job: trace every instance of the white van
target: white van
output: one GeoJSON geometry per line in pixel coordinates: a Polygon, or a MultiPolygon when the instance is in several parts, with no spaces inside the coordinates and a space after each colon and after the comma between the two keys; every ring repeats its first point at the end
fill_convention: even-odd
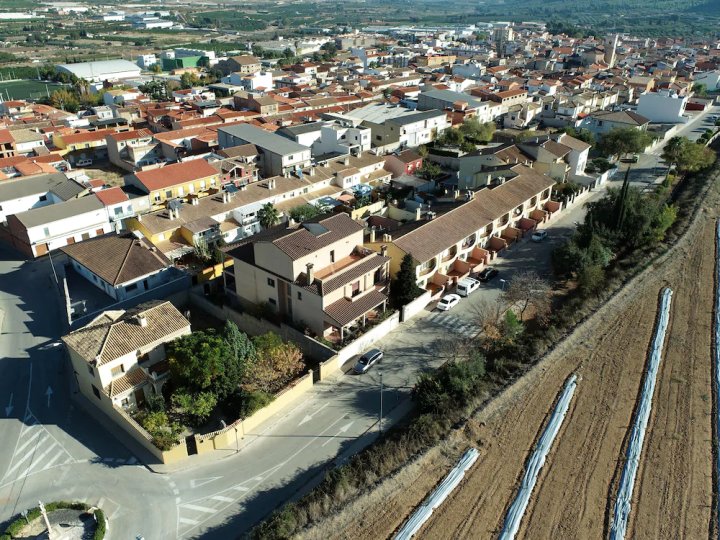
{"type": "Polygon", "coordinates": [[[472,278],[465,278],[458,282],[456,290],[457,294],[465,298],[480,287],[480,281],[472,278]]]}
{"type": "Polygon", "coordinates": [[[81,167],[85,167],[89,166],[93,164],[93,160],[91,159],[81,159],[76,162],[76,166],[81,167]]]}

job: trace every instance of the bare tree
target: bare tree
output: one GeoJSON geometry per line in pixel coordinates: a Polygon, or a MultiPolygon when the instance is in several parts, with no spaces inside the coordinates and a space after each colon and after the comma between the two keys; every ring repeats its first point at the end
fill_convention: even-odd
{"type": "Polygon", "coordinates": [[[478,334],[491,339],[496,339],[500,337],[501,333],[501,324],[504,313],[507,307],[502,298],[498,298],[495,300],[483,300],[473,305],[472,312],[473,321],[476,325],[478,330],[478,334]]]}
{"type": "Polygon", "coordinates": [[[549,314],[551,305],[550,300],[550,285],[547,280],[543,279],[535,271],[525,271],[515,274],[509,281],[508,286],[503,295],[506,301],[511,305],[517,305],[520,311],[519,315],[520,321],[524,321],[524,315],[529,306],[533,306],[536,318],[541,321],[546,319],[549,314]]]}

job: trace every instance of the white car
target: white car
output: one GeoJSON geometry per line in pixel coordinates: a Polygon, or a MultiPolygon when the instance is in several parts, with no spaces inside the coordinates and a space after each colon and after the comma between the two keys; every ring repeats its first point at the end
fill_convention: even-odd
{"type": "Polygon", "coordinates": [[[472,278],[464,278],[458,282],[456,290],[457,294],[463,297],[466,297],[479,288],[481,283],[477,280],[472,278]]]}
{"type": "Polygon", "coordinates": [[[533,233],[531,237],[532,241],[536,242],[540,242],[544,240],[548,235],[547,231],[543,230],[539,231],[537,231],[533,233]]]}
{"type": "Polygon", "coordinates": [[[449,310],[460,302],[461,298],[458,294],[448,294],[441,299],[436,308],[441,311],[447,311],[449,310]]]}

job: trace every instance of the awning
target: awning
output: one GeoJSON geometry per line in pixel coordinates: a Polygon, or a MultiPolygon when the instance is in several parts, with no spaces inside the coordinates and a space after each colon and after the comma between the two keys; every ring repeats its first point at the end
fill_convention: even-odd
{"type": "Polygon", "coordinates": [[[531,218],[537,222],[543,222],[547,217],[547,213],[545,210],[539,209],[534,209],[530,214],[530,218],[531,218]]]}
{"type": "Polygon", "coordinates": [[[361,317],[374,308],[388,300],[386,295],[375,289],[354,300],[346,298],[337,301],[325,308],[324,313],[334,324],[341,328],[361,317]]]}
{"type": "Polygon", "coordinates": [[[519,228],[524,232],[527,231],[534,229],[537,225],[537,221],[533,219],[527,218],[521,218],[518,223],[519,228]]]}
{"type": "Polygon", "coordinates": [[[552,214],[560,210],[561,204],[560,202],[554,201],[548,201],[545,205],[545,210],[546,210],[552,214]]]}

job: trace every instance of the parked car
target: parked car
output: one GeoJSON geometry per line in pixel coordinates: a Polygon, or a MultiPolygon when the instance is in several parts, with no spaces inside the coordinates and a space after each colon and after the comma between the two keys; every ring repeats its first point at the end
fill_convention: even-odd
{"type": "Polygon", "coordinates": [[[546,239],[548,235],[547,231],[543,230],[539,231],[535,231],[532,235],[531,240],[535,242],[540,242],[546,239]]]}
{"type": "Polygon", "coordinates": [[[639,155],[637,154],[633,154],[629,156],[627,156],[621,160],[622,162],[629,163],[637,163],[639,160],[639,155]]]}
{"type": "Polygon", "coordinates": [[[478,280],[471,278],[464,278],[457,283],[456,291],[459,296],[466,297],[476,290],[480,287],[480,283],[478,280]]]}
{"type": "Polygon", "coordinates": [[[383,357],[383,352],[378,349],[372,349],[362,355],[357,362],[353,369],[355,373],[359,374],[363,374],[367,372],[374,364],[380,361],[383,357]]]}
{"type": "Polygon", "coordinates": [[[484,282],[488,282],[498,275],[499,271],[492,267],[487,267],[481,271],[478,275],[479,281],[484,282]]]}
{"type": "Polygon", "coordinates": [[[81,159],[76,162],[76,166],[80,167],[84,167],[89,166],[93,164],[93,160],[91,159],[81,159]]]}
{"type": "Polygon", "coordinates": [[[461,299],[460,295],[454,294],[448,294],[441,299],[436,308],[441,311],[448,311],[453,307],[458,304],[461,299]]]}

